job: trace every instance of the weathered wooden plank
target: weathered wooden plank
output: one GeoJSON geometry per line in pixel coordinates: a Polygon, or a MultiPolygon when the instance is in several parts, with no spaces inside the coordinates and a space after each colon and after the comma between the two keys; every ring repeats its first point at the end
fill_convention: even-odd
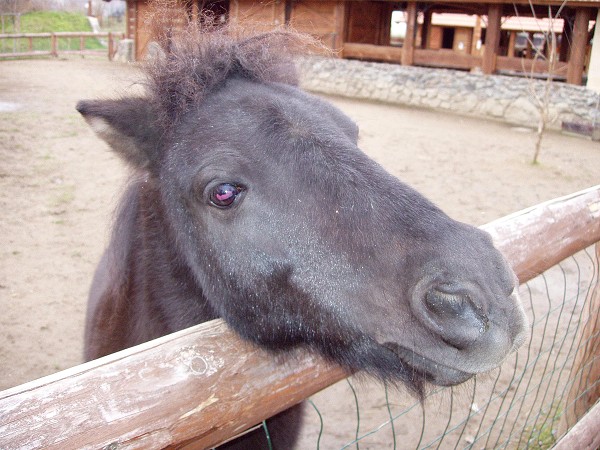
{"type": "MultiPolygon", "coordinates": [[[[0,39],[28,38],[49,38],[54,35],[58,37],[77,37],[86,37],[105,38],[109,36],[109,32],[97,32],[99,33],[91,32],[53,32],[51,33],[26,33],[4,34],[0,34],[0,39]]],[[[116,36],[120,34],[111,33],[116,36]]]]}
{"type": "MultiPolygon", "coordinates": [[[[160,448],[185,444],[202,448],[216,445],[346,376],[343,370],[303,351],[278,357],[241,340],[220,320],[215,320],[5,391],[0,393],[0,449],[44,448],[50,449],[93,448],[160,448]]],[[[512,263],[521,281],[525,281],[569,255],[600,239],[600,186],[555,200],[496,221],[483,227],[493,235],[498,246],[512,263]]]]}
{"type": "Polygon", "coordinates": [[[336,12],[339,6],[336,1],[311,1],[293,2],[290,23],[293,28],[312,35],[322,35],[322,36],[334,34],[338,31],[338,22],[336,19],[336,12]]]}
{"type": "Polygon", "coordinates": [[[35,51],[7,53],[0,53],[0,58],[7,58],[24,57],[41,56],[52,55],[52,53],[49,49],[48,51],[35,51]]]}
{"type": "Polygon", "coordinates": [[[415,49],[414,54],[414,64],[417,65],[431,67],[439,67],[459,69],[465,69],[467,70],[476,67],[480,67],[482,63],[482,57],[468,54],[462,54],[449,49],[440,49],[436,50],[432,49],[415,49]]]}
{"type": "Polygon", "coordinates": [[[289,407],[347,375],[344,371],[308,354],[299,352],[282,359],[239,339],[221,320],[215,320],[6,391],[0,393],[0,446],[3,450],[31,448],[60,449],[101,448],[112,444],[121,449],[139,449],[161,448],[183,442],[194,443],[200,447],[209,447],[240,433],[273,414],[289,407]]]}
{"type": "Polygon", "coordinates": [[[395,62],[400,62],[402,53],[402,48],[389,46],[381,46],[370,44],[344,43],[343,48],[343,57],[348,58],[353,58],[373,60],[395,62]]]}
{"type": "Polygon", "coordinates": [[[481,227],[492,235],[497,246],[504,254],[519,277],[520,282],[526,282],[574,253],[591,245],[600,240],[600,185],[523,210],[492,222],[481,227]]]}
{"type": "Polygon", "coordinates": [[[15,33],[13,34],[0,34],[0,39],[26,38],[48,38],[52,36],[52,33],[15,33]]]}
{"type": "Polygon", "coordinates": [[[576,425],[553,447],[553,450],[597,450],[600,446],[600,401],[594,405],[576,425]]]}
{"type": "MultiPolygon", "coordinates": [[[[549,73],[549,65],[548,61],[537,59],[528,59],[517,57],[498,56],[496,60],[496,71],[507,70],[525,74],[538,73],[549,73]]],[[[554,73],[551,75],[562,77],[566,76],[567,70],[567,63],[563,62],[555,62],[555,66],[554,73]]]]}

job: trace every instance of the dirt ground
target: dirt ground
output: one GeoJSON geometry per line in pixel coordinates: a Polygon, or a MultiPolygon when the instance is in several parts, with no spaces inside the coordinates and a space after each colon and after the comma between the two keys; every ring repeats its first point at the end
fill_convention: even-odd
{"type": "MultiPolygon", "coordinates": [[[[127,175],[121,163],[89,129],[74,108],[78,99],[114,96],[134,88],[138,70],[133,66],[96,59],[62,59],[0,62],[0,390],[70,367],[81,362],[83,324],[87,292],[95,266],[108,239],[112,214],[127,175]]],[[[338,98],[329,99],[354,119],[361,128],[361,148],[397,176],[421,191],[456,219],[479,225],[520,209],[600,183],[600,144],[583,139],[550,132],[545,137],[539,165],[532,166],[534,135],[531,131],[493,122],[424,110],[338,98]]]]}

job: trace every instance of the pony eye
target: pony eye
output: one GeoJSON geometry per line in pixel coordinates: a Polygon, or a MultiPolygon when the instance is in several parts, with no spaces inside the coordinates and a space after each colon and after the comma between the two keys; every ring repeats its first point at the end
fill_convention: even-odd
{"type": "Polygon", "coordinates": [[[233,184],[227,183],[223,183],[215,187],[210,194],[210,200],[213,205],[218,207],[223,208],[231,206],[234,202],[237,196],[243,191],[243,187],[233,184]]]}

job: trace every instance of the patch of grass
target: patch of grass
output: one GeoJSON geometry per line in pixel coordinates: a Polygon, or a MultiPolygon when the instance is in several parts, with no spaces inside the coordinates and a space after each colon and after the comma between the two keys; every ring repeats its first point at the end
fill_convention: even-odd
{"type": "MultiPolygon", "coordinates": [[[[63,32],[70,31],[74,32],[81,31],[87,32],[92,30],[86,17],[82,14],[72,12],[60,11],[36,11],[21,15],[20,22],[20,32],[23,33],[63,32]]],[[[11,33],[15,32],[11,23],[6,23],[5,33],[11,33]]]]}
{"type": "MultiPolygon", "coordinates": [[[[22,15],[20,21],[20,33],[74,32],[90,32],[92,29],[86,17],[82,14],[63,11],[36,11],[22,15]]],[[[10,40],[3,40],[0,44],[0,51],[9,51],[14,48],[14,50],[24,52],[29,50],[29,39],[17,39],[14,43],[10,40]]],[[[80,38],[58,38],[58,51],[75,50],[79,49],[80,43],[80,38]]],[[[50,51],[50,40],[47,38],[37,38],[32,41],[33,51],[50,51]]],[[[89,50],[100,49],[105,48],[97,38],[84,38],[84,47],[89,50]]],[[[15,31],[12,23],[9,22],[5,28],[5,33],[14,33],[15,31]]]]}
{"type": "Polygon", "coordinates": [[[557,425],[563,412],[560,404],[557,405],[553,404],[546,416],[540,416],[536,421],[533,427],[528,427],[525,431],[525,435],[529,435],[528,443],[528,448],[538,450],[546,450],[552,448],[557,441],[555,426],[557,425]]]}

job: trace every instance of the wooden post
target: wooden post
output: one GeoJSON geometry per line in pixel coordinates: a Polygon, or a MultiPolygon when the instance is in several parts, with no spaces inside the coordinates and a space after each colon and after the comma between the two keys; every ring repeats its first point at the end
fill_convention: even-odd
{"type": "Polygon", "coordinates": [[[485,48],[482,63],[482,70],[484,74],[491,74],[495,72],[496,68],[496,61],[500,39],[500,32],[502,13],[502,4],[491,4],[488,9],[488,19],[485,43],[485,48]]]}
{"type": "Polygon", "coordinates": [[[481,16],[477,14],[476,21],[474,29],[473,29],[471,45],[471,55],[479,55],[481,52],[481,48],[478,48],[477,44],[480,42],[482,33],[481,16]]]}
{"type": "MultiPolygon", "coordinates": [[[[589,64],[587,68],[587,76],[586,87],[600,94],[600,31],[598,31],[598,38],[594,40],[590,53],[590,57],[589,64]]],[[[600,7],[596,12],[596,30],[600,29],[600,7]]]]}
{"type": "Polygon", "coordinates": [[[417,14],[417,3],[413,1],[409,1],[407,4],[406,13],[406,19],[407,25],[406,34],[402,50],[401,65],[412,65],[414,60],[414,52],[416,28],[417,14]]]}
{"type": "MultiPolygon", "coordinates": [[[[583,416],[596,402],[600,397],[600,342],[600,288],[599,271],[596,275],[596,284],[587,299],[585,308],[582,312],[580,320],[579,336],[575,337],[580,346],[575,356],[570,378],[572,382],[568,397],[567,408],[567,419],[569,424],[573,424],[583,416]]],[[[600,241],[595,246],[596,259],[600,261],[600,241]]]]}
{"type": "Polygon", "coordinates": [[[427,8],[424,12],[423,23],[421,31],[421,49],[428,49],[429,39],[429,35],[431,24],[432,16],[432,12],[431,8],[427,8]]]}
{"type": "Polygon", "coordinates": [[[346,34],[347,24],[347,15],[348,6],[346,2],[336,2],[334,9],[334,25],[335,29],[334,34],[332,41],[332,49],[337,52],[340,52],[340,57],[342,51],[346,34]]]}
{"type": "Polygon", "coordinates": [[[586,53],[588,40],[588,27],[591,14],[590,8],[577,8],[575,16],[575,20],[573,30],[573,37],[567,70],[567,83],[580,85],[582,84],[584,67],[586,53]]]}
{"type": "Polygon", "coordinates": [[[510,31],[509,34],[509,39],[507,55],[509,57],[513,57],[515,56],[515,52],[516,32],[514,31],[510,31]]]}
{"type": "Polygon", "coordinates": [[[570,15],[566,15],[563,20],[563,26],[562,37],[560,47],[559,57],[559,61],[563,62],[567,62],[569,58],[570,48],[572,42],[573,26],[573,17],[570,15]]]}
{"type": "Polygon", "coordinates": [[[113,60],[114,48],[114,44],[112,32],[109,32],[108,35],[108,57],[109,61],[112,61],[113,60]]]}
{"type": "Polygon", "coordinates": [[[58,52],[57,37],[54,33],[52,33],[50,38],[51,40],[51,55],[56,57],[58,56],[58,52]]]}

